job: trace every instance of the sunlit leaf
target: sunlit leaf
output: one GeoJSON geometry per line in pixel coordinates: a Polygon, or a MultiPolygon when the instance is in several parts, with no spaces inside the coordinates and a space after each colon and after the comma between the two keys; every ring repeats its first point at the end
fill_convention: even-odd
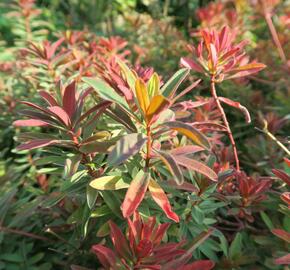
{"type": "Polygon", "coordinates": [[[199,131],[193,127],[189,125],[179,121],[172,121],[164,124],[171,129],[178,131],[180,133],[190,139],[195,143],[206,149],[210,149],[210,144],[206,137],[199,131]]]}
{"type": "Polygon", "coordinates": [[[146,86],[144,82],[140,79],[136,80],[135,88],[137,100],[139,105],[145,115],[146,112],[148,107],[149,107],[150,101],[146,86]]]}
{"type": "Polygon", "coordinates": [[[207,166],[202,163],[192,159],[182,156],[176,155],[178,156],[174,156],[174,157],[178,164],[185,167],[190,170],[195,171],[201,174],[206,176],[210,179],[214,181],[217,181],[217,174],[211,169],[207,166]]]}
{"type": "Polygon", "coordinates": [[[162,209],[168,218],[174,220],[175,222],[179,222],[179,217],[173,212],[169,201],[164,191],[158,184],[155,180],[151,179],[150,178],[149,186],[149,190],[153,199],[162,209]]]}
{"type": "Polygon", "coordinates": [[[151,98],[155,96],[156,95],[158,95],[160,86],[160,82],[159,77],[155,72],[151,77],[147,85],[147,87],[149,95],[151,98]]]}
{"type": "Polygon", "coordinates": [[[109,154],[108,157],[108,164],[111,166],[115,166],[120,164],[125,161],[132,156],[138,153],[145,143],[147,139],[143,134],[136,133],[132,133],[124,136],[117,142],[115,146],[109,154]]]}
{"type": "Polygon", "coordinates": [[[150,174],[146,173],[142,170],[138,172],[138,173],[132,181],[128,189],[121,207],[122,209],[123,216],[126,218],[130,217],[138,207],[141,202],[143,199],[147,190],[150,178],[150,174]]]}
{"type": "Polygon", "coordinates": [[[181,185],[184,181],[184,179],[183,174],[181,169],[178,165],[174,157],[174,156],[169,153],[162,151],[156,151],[159,155],[160,158],[166,166],[170,172],[173,176],[177,184],[181,185]]]}
{"type": "Polygon", "coordinates": [[[158,96],[154,96],[150,103],[148,110],[146,112],[146,117],[147,123],[151,123],[150,122],[155,115],[156,117],[164,110],[169,106],[170,102],[165,98],[161,95],[156,95],[158,96]]]}
{"type": "Polygon", "coordinates": [[[123,179],[119,176],[104,176],[93,180],[90,182],[90,186],[95,189],[100,190],[113,190],[124,189],[129,187],[129,184],[123,181],[123,179]]]}
{"type": "Polygon", "coordinates": [[[167,82],[161,89],[160,93],[161,92],[163,96],[168,97],[173,97],[176,91],[179,86],[185,79],[189,73],[190,70],[187,68],[183,68],[179,70],[167,81],[167,82]]]}

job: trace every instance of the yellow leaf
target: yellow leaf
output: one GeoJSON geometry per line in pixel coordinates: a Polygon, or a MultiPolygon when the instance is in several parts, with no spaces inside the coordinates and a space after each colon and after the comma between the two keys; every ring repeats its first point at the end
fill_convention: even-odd
{"type": "Polygon", "coordinates": [[[122,178],[119,176],[102,176],[104,177],[97,178],[90,182],[90,186],[95,189],[100,190],[115,190],[124,189],[129,187],[129,184],[124,182],[122,178]]]}
{"type": "Polygon", "coordinates": [[[147,85],[149,95],[151,98],[157,95],[158,95],[160,86],[160,82],[159,77],[157,74],[158,73],[154,73],[151,77],[148,83],[148,87],[147,85]]]}
{"type": "Polygon", "coordinates": [[[166,108],[170,103],[166,98],[161,95],[157,95],[153,97],[151,101],[148,109],[146,112],[146,120],[148,124],[151,120],[152,120],[153,116],[158,114],[166,108]]]}
{"type": "Polygon", "coordinates": [[[149,96],[146,87],[145,83],[140,79],[137,79],[135,85],[136,95],[139,105],[143,112],[145,114],[150,103],[149,96]]]}

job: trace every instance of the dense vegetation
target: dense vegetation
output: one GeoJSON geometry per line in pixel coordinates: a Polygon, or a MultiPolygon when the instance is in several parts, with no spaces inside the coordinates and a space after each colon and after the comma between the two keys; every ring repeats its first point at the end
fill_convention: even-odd
{"type": "Polygon", "coordinates": [[[290,91],[289,87],[290,17],[290,1],[268,0],[237,1],[119,0],[38,0],[1,1],[0,8],[0,126],[1,161],[0,183],[0,270],[67,269],[78,270],[99,269],[204,270],[217,269],[276,270],[289,269],[290,215],[290,170],[289,125],[290,91]]]}

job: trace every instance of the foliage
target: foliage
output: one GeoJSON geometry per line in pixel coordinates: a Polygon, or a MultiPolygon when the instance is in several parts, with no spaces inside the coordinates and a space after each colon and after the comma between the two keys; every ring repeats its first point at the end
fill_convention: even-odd
{"type": "Polygon", "coordinates": [[[1,3],[0,29],[0,95],[1,137],[0,184],[0,269],[200,269],[288,269],[289,259],[289,143],[287,131],[289,127],[289,64],[287,58],[289,39],[289,9],[287,1],[212,1],[144,1],[47,1],[20,0],[1,3]]]}

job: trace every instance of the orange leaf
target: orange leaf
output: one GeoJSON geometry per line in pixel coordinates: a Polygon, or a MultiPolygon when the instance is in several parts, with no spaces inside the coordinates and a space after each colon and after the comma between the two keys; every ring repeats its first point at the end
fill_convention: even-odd
{"type": "Polygon", "coordinates": [[[169,201],[164,191],[159,185],[157,182],[152,179],[150,179],[149,186],[149,190],[153,199],[162,209],[165,213],[168,218],[174,220],[175,222],[179,222],[179,217],[173,212],[169,201]]]}
{"type": "Polygon", "coordinates": [[[166,108],[168,107],[170,103],[166,98],[161,95],[156,95],[158,96],[154,96],[151,101],[148,109],[146,112],[146,119],[147,123],[151,122],[152,118],[155,116],[156,116],[166,108]]]}
{"type": "Polygon", "coordinates": [[[149,96],[146,87],[145,83],[140,79],[137,79],[135,85],[136,95],[139,105],[143,112],[145,114],[150,103],[149,96]]]}

